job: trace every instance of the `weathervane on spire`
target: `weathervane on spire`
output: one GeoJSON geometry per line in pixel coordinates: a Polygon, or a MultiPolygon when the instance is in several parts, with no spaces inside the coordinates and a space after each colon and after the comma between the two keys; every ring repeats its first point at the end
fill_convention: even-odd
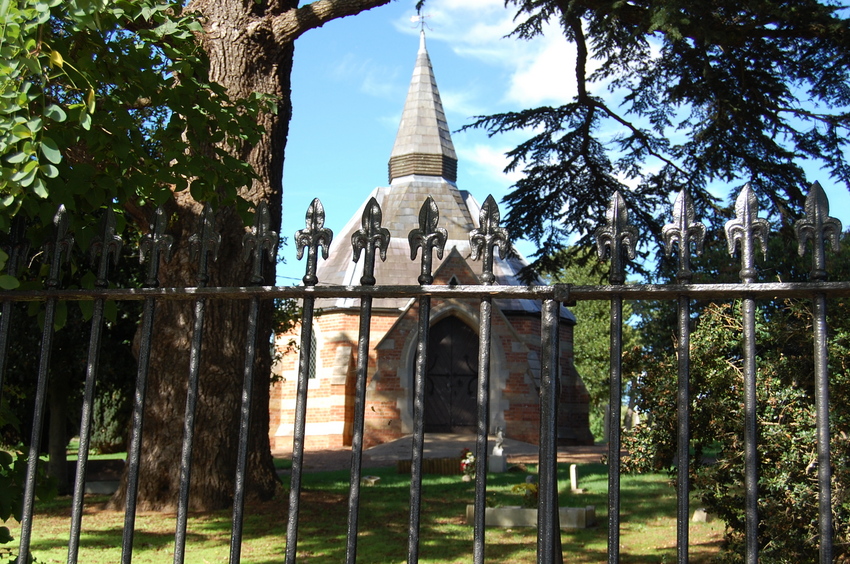
{"type": "Polygon", "coordinates": [[[426,19],[432,16],[428,14],[422,15],[421,13],[417,13],[417,15],[411,16],[410,20],[414,25],[411,27],[420,27],[420,30],[424,32],[425,28],[429,28],[429,31],[434,31],[426,24],[426,19]]]}

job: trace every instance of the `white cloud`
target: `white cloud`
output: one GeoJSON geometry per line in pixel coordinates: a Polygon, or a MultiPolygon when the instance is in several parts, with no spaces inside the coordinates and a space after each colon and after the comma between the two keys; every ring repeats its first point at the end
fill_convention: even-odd
{"type": "MultiPolygon", "coordinates": [[[[430,28],[429,35],[442,40],[452,38],[461,43],[471,44],[486,43],[510,33],[513,28],[511,24],[512,15],[504,6],[503,0],[429,0],[425,8],[425,23],[430,28]]],[[[404,24],[409,28],[409,21],[404,24]]]]}
{"type": "Polygon", "coordinates": [[[342,81],[354,81],[358,83],[358,89],[362,92],[377,97],[392,100],[399,98],[396,85],[400,83],[399,69],[380,64],[371,59],[359,59],[354,53],[348,53],[331,68],[331,78],[342,81]]]}
{"type": "Polygon", "coordinates": [[[521,60],[517,61],[506,97],[509,102],[515,102],[521,107],[535,106],[549,103],[562,104],[571,99],[576,93],[575,67],[576,53],[575,46],[568,43],[562,34],[553,29],[543,36],[529,43],[529,49],[521,60]]]}
{"type": "MultiPolygon", "coordinates": [[[[473,90],[457,90],[450,89],[440,92],[440,96],[445,112],[463,116],[465,119],[475,116],[487,113],[487,108],[483,107],[478,97],[478,93],[473,90]]],[[[457,127],[450,123],[450,127],[457,127]]]]}
{"type": "Polygon", "coordinates": [[[507,173],[502,172],[509,163],[505,153],[511,149],[507,146],[498,146],[491,144],[476,143],[471,145],[464,145],[457,147],[459,161],[466,167],[470,168],[473,176],[487,176],[490,180],[502,185],[504,189],[518,181],[523,175],[518,171],[507,173]]]}
{"type": "MultiPolygon", "coordinates": [[[[427,33],[429,41],[446,41],[458,56],[479,61],[485,65],[501,69],[506,76],[504,89],[498,102],[516,109],[545,104],[560,104],[569,100],[575,94],[575,48],[568,43],[556,25],[548,25],[543,34],[529,41],[507,36],[515,29],[514,10],[505,8],[503,0],[433,0],[426,5],[426,24],[431,28],[427,33]]],[[[412,34],[416,32],[407,18],[396,21],[396,28],[400,31],[412,34]]],[[[476,109],[475,114],[488,113],[488,108],[476,109]]]]}

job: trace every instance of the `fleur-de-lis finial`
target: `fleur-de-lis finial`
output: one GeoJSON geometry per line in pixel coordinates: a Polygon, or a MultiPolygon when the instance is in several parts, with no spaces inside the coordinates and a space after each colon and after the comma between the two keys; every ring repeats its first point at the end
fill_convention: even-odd
{"type": "Polygon", "coordinates": [[[479,218],[480,227],[470,232],[471,254],[472,260],[478,260],[479,256],[483,256],[483,270],[481,280],[483,284],[488,285],[495,283],[495,276],[493,272],[494,247],[498,247],[500,257],[505,258],[510,250],[508,231],[500,226],[500,212],[497,204],[492,195],[488,195],[480,211],[479,218]]]}
{"type": "Polygon", "coordinates": [[[601,259],[605,258],[606,250],[610,252],[611,266],[609,277],[610,283],[617,285],[625,283],[625,266],[623,258],[624,253],[631,260],[635,259],[636,246],[638,234],[636,229],[629,222],[629,216],[625,201],[618,190],[613,195],[606,214],[607,224],[597,229],[595,233],[598,253],[601,259]]]}
{"type": "Polygon", "coordinates": [[[372,197],[366,205],[361,218],[361,229],[352,234],[351,239],[353,251],[353,261],[358,262],[362,251],[365,250],[363,273],[361,277],[361,285],[373,285],[376,281],[374,277],[375,255],[375,248],[379,248],[381,260],[386,261],[386,253],[390,239],[390,232],[385,228],[381,227],[382,217],[382,211],[376,199],[372,197]]]}
{"type": "Polygon", "coordinates": [[[297,252],[297,260],[301,260],[305,248],[307,248],[307,256],[306,273],[302,280],[306,286],[315,286],[319,280],[316,275],[319,247],[321,247],[323,259],[327,259],[329,255],[329,248],[333,238],[333,233],[329,228],[324,228],[325,214],[324,209],[319,199],[315,198],[308,207],[305,218],[306,228],[295,233],[295,241],[297,252]]]}
{"type": "Polygon", "coordinates": [[[44,244],[44,261],[50,264],[49,274],[45,284],[50,289],[56,288],[59,284],[60,269],[63,262],[67,262],[70,258],[74,242],[74,237],[68,232],[69,222],[68,215],[65,206],[61,204],[53,220],[54,232],[53,240],[44,244]]]}
{"type": "Polygon", "coordinates": [[[217,259],[218,251],[221,241],[221,235],[215,231],[215,217],[211,207],[207,202],[204,206],[198,225],[197,231],[189,239],[190,256],[192,260],[199,260],[199,265],[197,278],[199,286],[204,286],[209,279],[208,268],[209,264],[208,257],[209,253],[213,255],[213,260],[217,259]]]}
{"type": "Polygon", "coordinates": [[[739,241],[741,245],[741,264],[740,277],[743,282],[750,283],[754,281],[757,273],[754,264],[754,249],[755,239],[759,241],[762,253],[766,258],[767,246],[767,239],[770,227],[766,219],[758,217],[758,203],[755,193],[747,183],[740,192],[735,205],[736,217],[726,222],[725,229],[729,254],[733,256],[739,241]]]}
{"type": "Polygon", "coordinates": [[[113,264],[117,264],[123,246],[123,242],[120,236],[116,235],[116,220],[114,212],[112,208],[108,208],[102,219],[100,233],[93,240],[90,249],[90,254],[93,267],[97,261],[97,273],[95,286],[99,288],[106,288],[108,285],[107,275],[111,256],[113,264]],[[96,260],[100,254],[100,261],[96,260]]]}
{"type": "Polygon", "coordinates": [[[683,188],[676,198],[673,208],[673,222],[664,226],[662,230],[662,234],[666,256],[671,256],[674,244],[678,243],[679,248],[677,277],[678,281],[683,283],[692,279],[692,273],[690,269],[690,262],[691,242],[694,247],[694,252],[697,256],[701,254],[706,230],[704,223],[695,221],[695,214],[692,201],[683,188]]]}
{"type": "Polygon", "coordinates": [[[252,272],[250,284],[260,284],[263,280],[262,271],[264,250],[269,261],[274,262],[276,248],[279,240],[278,234],[270,229],[270,212],[266,202],[260,202],[255,213],[253,229],[243,236],[243,251],[242,256],[245,261],[253,258],[252,272]]]}
{"type": "Polygon", "coordinates": [[[805,254],[806,243],[811,238],[813,251],[813,264],[810,276],[811,280],[827,280],[827,274],[825,268],[825,239],[829,239],[833,251],[838,252],[842,224],[838,219],[829,216],[829,204],[827,196],[819,183],[815,182],[811,187],[805,202],[805,218],[795,221],[795,229],[798,240],[798,252],[801,257],[805,254]]]}
{"type": "Polygon", "coordinates": [[[154,222],[150,227],[150,232],[144,235],[140,243],[140,262],[144,262],[146,255],[151,252],[151,258],[148,269],[145,285],[149,287],[154,287],[158,286],[158,272],[161,254],[163,254],[166,262],[170,260],[172,248],[174,241],[174,237],[164,232],[167,226],[167,218],[165,210],[161,207],[158,207],[155,212],[154,222]]]}
{"type": "Polygon", "coordinates": [[[430,195],[421,206],[419,214],[419,228],[410,231],[408,238],[410,247],[411,260],[415,260],[419,248],[422,248],[421,273],[418,279],[420,284],[424,285],[433,283],[432,268],[432,249],[436,250],[438,258],[442,259],[445,246],[448,236],[446,229],[437,226],[439,221],[439,211],[436,203],[430,195]]]}

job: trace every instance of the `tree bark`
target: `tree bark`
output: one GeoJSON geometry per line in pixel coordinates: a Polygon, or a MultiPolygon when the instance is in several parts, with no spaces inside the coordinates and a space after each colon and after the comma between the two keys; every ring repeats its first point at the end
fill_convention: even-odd
{"type": "MultiPolygon", "coordinates": [[[[201,14],[205,33],[198,38],[210,61],[210,78],[224,86],[232,98],[246,97],[255,92],[271,95],[277,100],[277,113],[263,113],[258,120],[265,132],[259,144],[229,149],[252,165],[259,178],[251,186],[239,188],[242,197],[254,203],[268,202],[272,216],[272,229],[280,231],[283,158],[291,112],[290,79],[295,39],[308,30],[330,21],[388,3],[391,0],[320,0],[299,8],[297,0],[269,0],[262,3],[242,0],[192,0],[186,8],[201,14]]],[[[231,505],[235,473],[247,318],[247,302],[209,300],[206,307],[190,491],[190,506],[198,511],[221,508],[231,505]]],[[[179,463],[182,443],[193,310],[190,303],[161,302],[158,307],[146,402],[139,490],[139,508],[150,510],[173,510],[179,489],[179,463]]],[[[269,392],[271,359],[268,344],[272,333],[271,301],[263,303],[260,319],[246,488],[249,497],[266,499],[272,496],[278,483],[272,463],[269,439],[269,392]]],[[[202,206],[186,191],[176,193],[169,204],[172,220],[169,232],[176,236],[175,255],[161,270],[161,286],[196,286],[196,266],[189,260],[187,242],[196,227],[202,206]]],[[[227,207],[216,211],[217,227],[222,236],[218,259],[212,263],[208,286],[238,286],[247,285],[251,268],[239,259],[245,227],[235,210],[227,207]]],[[[123,506],[124,487],[112,498],[113,506],[123,506]]],[[[273,266],[265,274],[265,284],[274,285],[273,266]]]]}

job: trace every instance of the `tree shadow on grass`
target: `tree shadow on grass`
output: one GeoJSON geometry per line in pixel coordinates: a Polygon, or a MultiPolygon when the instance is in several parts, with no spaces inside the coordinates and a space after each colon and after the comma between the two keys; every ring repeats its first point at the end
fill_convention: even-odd
{"type": "MultiPolygon", "coordinates": [[[[622,476],[622,535],[628,539],[622,550],[621,562],[649,563],[675,559],[675,490],[656,475],[652,477],[622,476]],[[645,542],[636,549],[628,544],[645,537],[645,542]],[[655,528],[645,534],[640,527],[655,528]]],[[[410,477],[385,468],[363,471],[382,479],[375,487],[362,487],[359,517],[358,562],[401,562],[407,559],[410,477]]],[[[343,562],[346,542],[349,476],[347,471],[304,474],[300,506],[298,547],[299,561],[343,562]]],[[[421,562],[470,562],[472,551],[472,527],[465,522],[465,506],[474,500],[474,483],[462,482],[459,476],[426,476],[423,485],[420,536],[421,562]]],[[[570,494],[569,467],[563,464],[559,469],[560,505],[576,507],[597,506],[597,525],[594,529],[561,532],[565,562],[604,562],[607,558],[607,468],[603,465],[580,465],[580,486],[588,489],[588,493],[570,494]]],[[[285,551],[289,496],[282,492],[273,500],[248,504],[244,515],[243,562],[279,564],[285,551]]],[[[536,528],[486,529],[486,561],[515,563],[536,562],[536,528]]],[[[189,515],[187,555],[201,549],[226,553],[231,533],[231,510],[189,515]]],[[[137,520],[134,548],[139,557],[165,561],[173,551],[175,515],[158,515],[137,520]]],[[[87,513],[83,521],[82,550],[106,555],[106,548],[120,546],[123,513],[105,511],[102,520],[87,499],[87,513]]],[[[525,482],[525,474],[504,473],[488,476],[488,500],[500,504],[520,505],[521,496],[509,493],[512,485],[525,482]]],[[[32,546],[35,554],[67,548],[67,527],[59,534],[35,538],[32,546]]],[[[37,520],[50,516],[57,521],[70,514],[69,501],[59,500],[47,505],[37,520]]],[[[692,562],[707,562],[706,554],[716,553],[717,538],[691,548],[692,562]]],[[[95,562],[114,561],[108,557],[95,562]]]]}

